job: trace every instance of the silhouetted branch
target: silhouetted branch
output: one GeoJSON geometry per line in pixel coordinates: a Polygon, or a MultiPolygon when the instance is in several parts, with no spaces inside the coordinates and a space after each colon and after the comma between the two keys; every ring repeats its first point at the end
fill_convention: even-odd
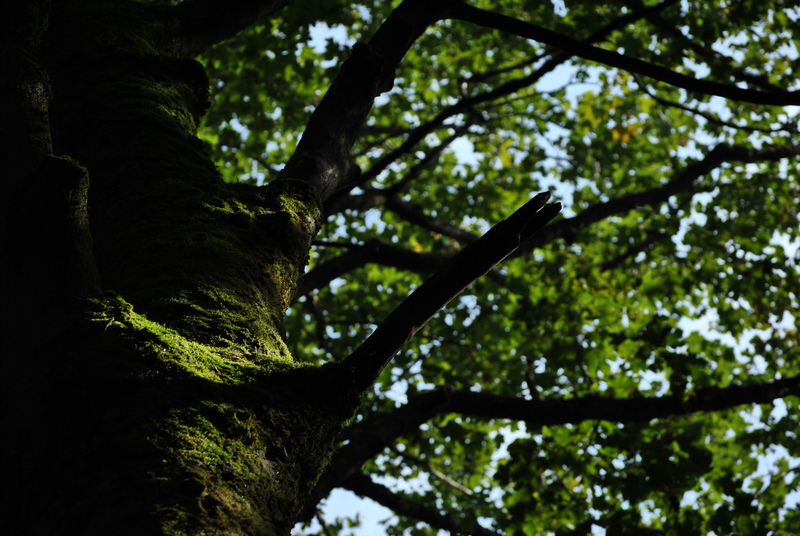
{"type": "Polygon", "coordinates": [[[413,432],[435,415],[451,413],[487,419],[504,419],[523,422],[533,425],[552,425],[574,424],[589,420],[603,420],[620,423],[641,422],[703,412],[720,411],[747,404],[765,404],[784,397],[800,395],[800,375],[761,384],[737,385],[724,388],[711,387],[697,390],[693,393],[658,397],[637,397],[618,399],[594,395],[571,399],[527,399],[442,387],[410,398],[407,404],[391,412],[375,416],[362,423],[351,426],[342,435],[349,442],[335,453],[330,466],[318,483],[304,511],[312,515],[317,502],[352,475],[356,474],[367,460],[372,459],[402,436],[413,432]]]}
{"type": "Polygon", "coordinates": [[[450,515],[443,514],[434,508],[418,503],[396,493],[384,486],[375,482],[366,474],[360,472],[350,476],[341,486],[363,497],[369,498],[400,515],[421,521],[436,529],[445,530],[455,535],[492,536],[500,536],[499,534],[484,528],[475,523],[472,527],[466,527],[462,521],[450,515]]]}
{"type": "MultiPolygon", "coordinates": [[[[343,360],[344,366],[350,368],[353,374],[352,388],[357,392],[362,392],[372,386],[379,374],[401,348],[443,307],[473,281],[487,272],[516,249],[520,243],[546,225],[560,210],[560,204],[546,204],[549,194],[542,192],[448,261],[443,268],[427,280],[402,302],[354,352],[343,360]]],[[[359,467],[341,461],[354,458],[368,459],[376,454],[374,442],[368,439],[344,447],[332,460],[327,473],[319,482],[307,505],[306,515],[312,515],[313,506],[333,488],[332,482],[340,482],[359,467]]],[[[442,393],[436,392],[405,411],[423,415],[441,401],[442,393]]],[[[404,429],[402,416],[386,424],[391,430],[404,429]]],[[[372,438],[377,439],[379,448],[384,448],[385,444],[377,433],[373,433],[372,438]]]]}
{"type": "Polygon", "coordinates": [[[421,227],[432,233],[438,233],[458,241],[463,244],[468,244],[476,241],[479,237],[471,232],[442,221],[425,214],[421,208],[412,203],[403,201],[393,197],[386,200],[384,206],[405,220],[421,227]]]}
{"type": "Polygon", "coordinates": [[[418,428],[420,423],[426,421],[438,413],[441,406],[447,402],[448,388],[442,388],[418,395],[403,406],[387,414],[371,418],[366,422],[345,430],[340,440],[348,442],[335,453],[325,472],[320,478],[309,497],[299,520],[310,520],[314,514],[317,504],[335,488],[361,468],[364,461],[374,458],[398,437],[411,433],[418,428]],[[359,433],[366,428],[370,429],[368,434],[359,433]]]}
{"type": "MultiPolygon", "coordinates": [[[[370,168],[364,172],[355,184],[351,185],[364,184],[378,175],[392,163],[410,152],[412,148],[429,134],[443,125],[446,120],[454,116],[471,111],[478,105],[491,102],[532,85],[557,68],[571,57],[571,53],[562,53],[554,56],[531,74],[505,83],[492,90],[476,95],[463,98],[456,103],[437,114],[434,118],[411,131],[406,139],[400,146],[373,162],[370,168]]],[[[615,31],[651,13],[657,13],[676,2],[676,0],[667,0],[656,6],[635,10],[608,23],[585,39],[583,43],[593,43],[602,40],[615,31]]],[[[344,191],[334,196],[330,204],[331,212],[336,212],[349,205],[338,202],[336,198],[347,195],[344,191]]]]}
{"type": "MultiPolygon", "coordinates": [[[[654,245],[660,242],[668,241],[673,235],[669,232],[667,227],[662,226],[661,228],[648,230],[644,241],[633,245],[612,259],[603,263],[601,267],[602,272],[609,271],[617,268],[628,260],[649,249],[654,245]]],[[[693,195],[684,195],[677,205],[676,210],[685,209],[691,202],[693,195]]],[[[677,227],[672,231],[677,233],[677,227]]]]}
{"type": "Polygon", "coordinates": [[[426,153],[424,157],[411,167],[401,180],[390,186],[385,189],[386,194],[390,196],[396,195],[403,190],[414,180],[419,177],[422,171],[438,160],[438,158],[443,152],[448,147],[455,141],[468,132],[469,127],[473,124],[474,120],[468,120],[462,125],[454,129],[454,132],[433,149],[426,153]]]}
{"type": "MultiPolygon", "coordinates": [[[[644,18],[648,18],[656,15],[660,13],[669,6],[677,4],[679,0],[664,0],[663,2],[650,6],[646,6],[640,5],[630,10],[625,14],[620,16],[604,25],[582,41],[588,44],[598,42],[614,32],[623,30],[628,25],[644,18]]],[[[547,50],[544,54],[538,55],[532,58],[527,59],[505,68],[469,76],[465,82],[484,81],[493,76],[515,69],[527,66],[539,60],[546,54],[553,54],[553,50],[547,50]]]]}
{"type": "Polygon", "coordinates": [[[560,220],[547,227],[540,233],[528,240],[514,255],[522,255],[556,239],[561,238],[573,242],[578,233],[589,226],[610,216],[639,207],[650,206],[655,207],[665,202],[672,196],[682,193],[700,191],[695,181],[725,163],[748,163],[779,160],[800,154],[800,146],[787,146],[767,147],[760,149],[751,149],[741,146],[732,146],[725,144],[720,144],[705,155],[703,159],[690,164],[672,180],[662,186],[593,205],[573,218],[560,220]]]}
{"type": "MultiPolygon", "coordinates": [[[[648,21],[679,45],[693,52],[711,67],[720,67],[730,72],[732,76],[753,86],[779,92],[785,90],[769,82],[768,77],[761,75],[755,75],[747,72],[743,69],[734,65],[732,59],[723,55],[709,46],[704,46],[693,41],[684,34],[679,27],[666,21],[659,13],[651,13],[646,16],[648,21]]],[[[641,2],[637,0],[629,3],[641,7],[641,2]]]]}
{"type": "Polygon", "coordinates": [[[551,425],[572,424],[590,420],[603,420],[620,423],[641,422],[699,412],[719,411],[746,404],[765,404],[784,397],[800,395],[800,375],[761,384],[699,389],[692,394],[671,395],[662,397],[636,397],[624,399],[617,399],[598,396],[589,396],[565,400],[532,400],[468,391],[455,391],[450,393],[447,404],[440,406],[440,411],[485,418],[521,421],[537,425],[551,425]]]}
{"type": "Polygon", "coordinates": [[[373,263],[419,273],[432,273],[443,267],[450,256],[439,253],[420,253],[385,243],[375,239],[367,242],[362,245],[355,245],[349,248],[347,252],[321,264],[308,272],[303,278],[298,292],[298,296],[304,295],[318,288],[325,286],[331,281],[367,264],[373,263]]]}
{"type": "Polygon", "coordinates": [[[389,198],[396,195],[419,177],[424,170],[434,163],[446,148],[466,133],[475,121],[471,120],[454,129],[453,133],[426,154],[411,167],[399,181],[386,188],[369,188],[362,194],[356,196],[348,195],[333,195],[325,205],[324,212],[330,214],[338,213],[348,209],[364,210],[381,205],[389,198]]]}
{"type": "Polygon", "coordinates": [[[318,509],[316,513],[316,518],[326,536],[334,536],[334,535],[330,528],[325,521],[320,511],[318,509]]]}
{"type": "Polygon", "coordinates": [[[800,92],[778,91],[756,91],[696,78],[678,73],[666,68],[608,50],[585,44],[573,38],[536,25],[494,12],[477,8],[461,2],[458,7],[451,10],[452,18],[544,43],[561,49],[573,55],[652,78],[689,91],[710,95],[714,95],[733,100],[765,105],[776,105],[780,106],[800,104],[800,92]]]}
{"type": "MultiPolygon", "coordinates": [[[[699,192],[702,188],[696,184],[699,178],[726,163],[749,163],[763,161],[774,161],[800,154],[800,146],[768,147],[757,149],[722,144],[713,149],[702,159],[689,164],[672,180],[661,186],[593,205],[574,217],[561,219],[549,225],[524,243],[510,256],[519,257],[558,239],[563,239],[569,242],[575,241],[579,233],[593,224],[615,215],[646,206],[657,207],[674,195],[699,192]]],[[[440,253],[419,253],[395,246],[385,244],[376,240],[360,245],[347,246],[351,250],[336,258],[319,265],[305,276],[298,295],[302,295],[327,284],[332,280],[368,263],[375,263],[421,273],[430,273],[441,268],[450,257],[440,253]]],[[[465,243],[474,242],[474,236],[467,232],[455,233],[453,228],[435,227],[440,223],[422,213],[412,205],[387,199],[386,206],[408,220],[434,232],[439,232],[465,243]]],[[[502,278],[498,273],[492,278],[502,284],[502,278]]]]}
{"type": "Polygon", "coordinates": [[[452,488],[457,490],[460,492],[470,496],[475,495],[473,491],[437,469],[430,464],[416,456],[414,456],[398,448],[396,445],[390,447],[394,453],[405,461],[422,468],[423,470],[452,488]]]}
{"type": "Polygon", "coordinates": [[[656,243],[669,239],[673,235],[659,230],[648,232],[645,240],[626,249],[623,253],[608,261],[602,264],[601,269],[603,272],[615,269],[631,258],[635,257],[640,253],[644,252],[656,243]]]}
{"type": "Polygon", "coordinates": [[[509,217],[496,225],[477,241],[469,245],[449,260],[443,268],[426,281],[409,296],[385,319],[365,342],[342,362],[353,370],[355,390],[364,390],[373,384],[382,370],[415,333],[425,325],[437,312],[475,280],[511,254],[527,239],[549,222],[560,210],[560,204],[545,204],[550,194],[542,192],[509,217]]]}
{"type": "Polygon", "coordinates": [[[184,57],[192,57],[196,56],[212,45],[233,36],[261,19],[265,18],[288,4],[290,0],[189,0],[181,3],[173,8],[177,16],[179,37],[175,44],[175,54],[184,57]]]}
{"type": "Polygon", "coordinates": [[[336,351],[332,342],[328,337],[325,329],[326,321],[320,307],[318,297],[310,294],[306,296],[305,308],[314,319],[315,325],[315,331],[319,345],[323,349],[336,361],[340,361],[341,358],[336,351]]]}
{"type": "Polygon", "coordinates": [[[439,20],[447,7],[451,4],[451,0],[404,0],[387,18],[367,44],[357,43],[324,97],[313,113],[297,148],[283,170],[281,176],[308,181],[316,190],[324,202],[338,191],[353,186],[358,182],[360,171],[352,161],[350,151],[377,96],[391,89],[394,81],[395,69],[409,48],[429,25],[439,20]]]}

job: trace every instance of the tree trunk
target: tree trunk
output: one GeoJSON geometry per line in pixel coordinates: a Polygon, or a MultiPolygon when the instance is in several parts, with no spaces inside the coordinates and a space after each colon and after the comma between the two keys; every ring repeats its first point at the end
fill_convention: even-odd
{"type": "Polygon", "coordinates": [[[2,134],[7,174],[3,182],[3,396],[2,515],[4,530],[10,534],[286,534],[330,454],[334,438],[358,402],[345,370],[302,367],[291,358],[284,342],[282,318],[294,294],[321,216],[319,197],[305,182],[285,179],[263,188],[224,184],[194,131],[207,105],[208,81],[200,64],[170,54],[173,20],[148,6],[123,2],[54,2],[51,13],[23,6],[5,22],[9,31],[23,23],[37,30],[28,42],[5,38],[4,72],[13,74],[3,87],[6,108],[26,112],[8,123],[2,134]]]}

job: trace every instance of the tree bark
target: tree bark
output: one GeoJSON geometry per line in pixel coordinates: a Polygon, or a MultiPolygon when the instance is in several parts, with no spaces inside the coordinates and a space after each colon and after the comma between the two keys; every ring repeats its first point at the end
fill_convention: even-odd
{"type": "Polygon", "coordinates": [[[46,80],[53,99],[17,91],[28,108],[3,137],[22,141],[1,148],[12,172],[4,183],[2,270],[5,300],[3,331],[3,491],[0,517],[8,534],[287,534],[308,492],[327,461],[337,434],[358,403],[344,370],[302,368],[291,359],[283,338],[283,315],[294,294],[322,213],[320,199],[311,187],[299,180],[279,180],[265,188],[225,185],[195,134],[196,123],[208,104],[208,80],[198,62],[173,56],[176,22],[167,8],[124,2],[54,2],[51,12],[21,9],[15,22],[40,29],[41,39],[22,46],[5,39],[4,57],[29,68],[5,71],[14,77],[6,92],[46,80]]]}

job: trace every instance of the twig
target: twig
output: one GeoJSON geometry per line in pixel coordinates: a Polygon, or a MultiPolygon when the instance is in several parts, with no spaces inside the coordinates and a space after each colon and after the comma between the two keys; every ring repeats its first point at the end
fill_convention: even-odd
{"type": "Polygon", "coordinates": [[[449,486],[467,495],[473,496],[474,491],[466,487],[454,480],[435,468],[430,464],[421,459],[406,452],[399,450],[396,446],[392,446],[390,449],[403,459],[414,464],[422,468],[449,486]]]}

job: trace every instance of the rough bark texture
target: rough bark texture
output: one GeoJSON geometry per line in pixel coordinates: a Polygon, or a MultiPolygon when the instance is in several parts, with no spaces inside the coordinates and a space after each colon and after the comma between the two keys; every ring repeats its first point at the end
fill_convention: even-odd
{"type": "Polygon", "coordinates": [[[3,306],[3,492],[0,517],[8,534],[286,534],[331,452],[334,438],[357,403],[344,370],[300,368],[289,356],[283,338],[282,317],[294,294],[322,208],[316,192],[301,180],[281,180],[263,188],[224,185],[194,131],[207,103],[207,79],[198,62],[173,56],[176,22],[165,8],[122,2],[61,1],[51,8],[22,9],[6,24],[35,29],[36,40],[20,44],[5,38],[4,66],[13,79],[2,90],[25,104],[24,113],[5,125],[3,150],[7,174],[3,179],[2,248],[3,306]],[[41,95],[28,89],[41,83],[41,95]]]}

